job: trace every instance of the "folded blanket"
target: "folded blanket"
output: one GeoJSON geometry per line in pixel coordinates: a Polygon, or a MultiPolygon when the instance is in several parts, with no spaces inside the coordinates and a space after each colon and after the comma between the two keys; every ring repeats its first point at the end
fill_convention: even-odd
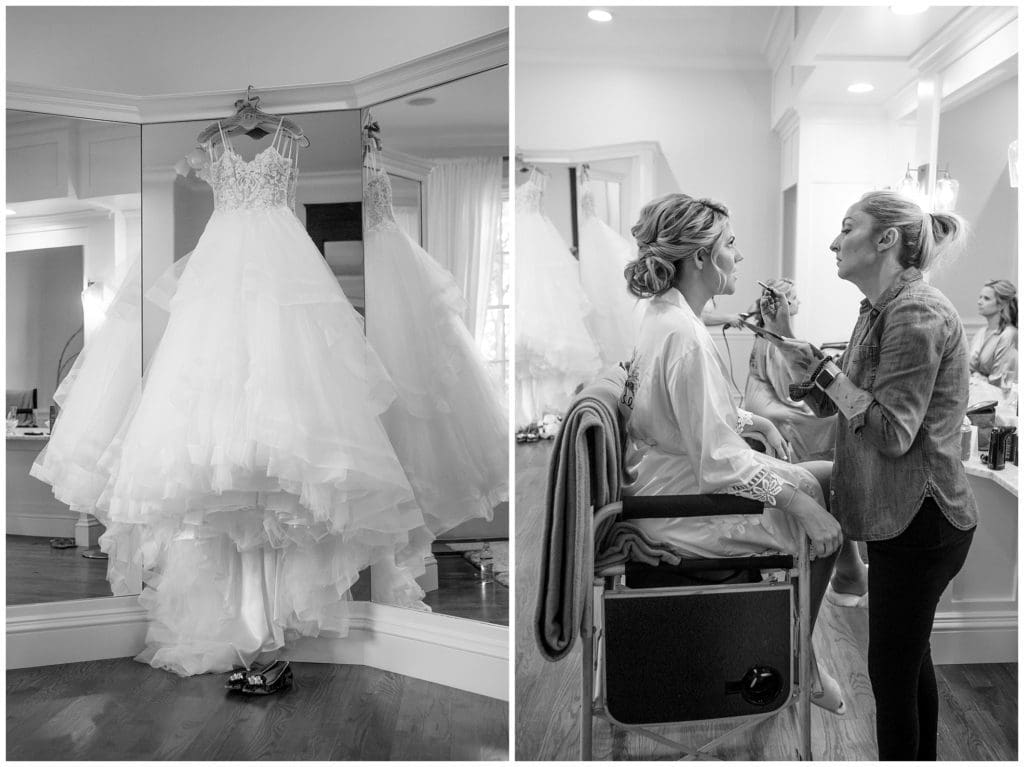
{"type": "Polygon", "coordinates": [[[595,564],[596,570],[632,561],[654,566],[662,564],[677,565],[686,554],[664,542],[653,539],[642,529],[632,522],[619,521],[610,526],[602,535],[595,547],[597,552],[595,564]]]}
{"type": "Polygon", "coordinates": [[[584,572],[584,563],[588,561],[584,549],[593,520],[592,510],[619,500],[621,495],[623,445],[618,416],[618,403],[625,381],[625,371],[615,367],[585,389],[573,401],[556,438],[549,468],[535,633],[541,653],[550,660],[559,660],[571,650],[580,627],[584,603],[592,584],[593,572],[584,572]]]}

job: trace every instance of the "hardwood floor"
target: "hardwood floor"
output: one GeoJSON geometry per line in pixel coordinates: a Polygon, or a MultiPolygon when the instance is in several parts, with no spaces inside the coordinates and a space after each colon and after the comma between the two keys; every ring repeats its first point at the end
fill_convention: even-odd
{"type": "Polygon", "coordinates": [[[459,553],[437,554],[439,588],[435,591],[428,593],[424,601],[437,613],[509,626],[509,588],[494,581],[482,582],[478,575],[478,570],[459,553]]]}
{"type": "MultiPolygon", "coordinates": [[[[558,663],[549,663],[536,652],[533,630],[542,525],[542,509],[551,441],[516,446],[515,576],[516,580],[516,714],[515,737],[517,760],[578,760],[580,651],[578,642],[570,656],[558,663]]],[[[1017,664],[986,665],[937,667],[940,691],[939,758],[943,760],[1017,760],[1017,664]]],[[[812,708],[812,747],[815,760],[877,760],[874,731],[874,703],[867,672],[867,614],[865,610],[836,608],[826,602],[821,609],[814,636],[815,651],[846,690],[847,714],[839,718],[816,707],[812,708]]],[[[792,715],[784,713],[723,744],[715,755],[726,760],[794,760],[797,743],[792,715]]],[[[637,735],[624,736],[620,729],[612,740],[607,723],[594,720],[594,758],[599,759],[664,759],[673,757],[672,750],[637,735]]],[[[684,742],[703,742],[729,729],[729,725],[715,724],[655,729],[663,735],[684,742]]]]}
{"type": "Polygon", "coordinates": [[[416,760],[508,760],[508,703],[364,666],[295,663],[295,686],[283,693],[260,698],[225,694],[222,674],[182,678],[126,658],[7,671],[7,760],[416,760]]]}
{"type": "MultiPolygon", "coordinates": [[[[82,548],[53,549],[48,538],[6,535],[6,604],[17,605],[111,596],[111,591],[106,579],[107,561],[82,558],[82,548]]],[[[437,613],[509,626],[509,588],[495,582],[482,583],[477,576],[477,570],[459,554],[439,554],[438,559],[438,589],[428,594],[425,602],[437,613]]],[[[369,578],[361,577],[353,587],[351,596],[356,600],[368,600],[370,595],[369,578]]]]}
{"type": "Polygon", "coordinates": [[[107,561],[88,559],[81,556],[82,548],[55,549],[50,546],[49,538],[28,536],[6,535],[6,605],[16,605],[111,596],[111,589],[106,579],[107,561]]]}

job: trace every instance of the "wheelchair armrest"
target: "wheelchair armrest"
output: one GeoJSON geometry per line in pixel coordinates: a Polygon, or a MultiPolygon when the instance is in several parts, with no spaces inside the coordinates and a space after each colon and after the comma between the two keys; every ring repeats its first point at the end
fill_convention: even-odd
{"type": "Polygon", "coordinates": [[[620,519],[627,520],[650,518],[689,517],[700,517],[739,514],[762,514],[764,510],[763,502],[728,494],[703,494],[701,495],[674,495],[628,496],[622,498],[622,509],[620,519]]]}

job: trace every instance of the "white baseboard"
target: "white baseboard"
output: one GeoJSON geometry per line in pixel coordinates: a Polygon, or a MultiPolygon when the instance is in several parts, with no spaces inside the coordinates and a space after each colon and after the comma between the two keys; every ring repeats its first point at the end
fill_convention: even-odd
{"type": "MultiPolygon", "coordinates": [[[[286,657],[298,661],[365,665],[503,700],[508,700],[509,631],[508,627],[368,602],[354,602],[351,606],[351,624],[348,636],[305,638],[287,647],[286,657]]],[[[105,598],[7,607],[6,667],[10,669],[134,656],[143,650],[147,617],[134,596],[105,598]]]]}
{"type": "Polygon", "coordinates": [[[6,612],[6,667],[10,669],[120,657],[133,656],[143,649],[147,623],[145,611],[138,605],[137,597],[110,597],[104,598],[8,606],[6,612]]]}
{"type": "Polygon", "coordinates": [[[17,510],[8,509],[6,515],[7,524],[6,533],[12,535],[50,538],[55,537],[74,537],[79,515],[69,511],[66,506],[59,507],[55,504],[42,504],[20,503],[17,510]]]}
{"type": "Polygon", "coordinates": [[[937,613],[931,637],[931,654],[934,664],[1016,663],[1018,654],[1017,613],[1009,610],[973,614],[937,613]]]}

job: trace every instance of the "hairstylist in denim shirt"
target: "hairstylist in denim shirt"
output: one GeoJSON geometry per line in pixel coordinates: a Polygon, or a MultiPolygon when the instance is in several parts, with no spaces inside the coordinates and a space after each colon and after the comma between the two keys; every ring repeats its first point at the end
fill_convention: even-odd
{"type": "Polygon", "coordinates": [[[965,232],[964,223],[957,215],[924,213],[914,202],[890,192],[872,192],[850,207],[830,248],[836,255],[838,276],[855,284],[866,297],[840,367],[822,359],[808,343],[787,343],[781,347],[794,365],[802,366],[807,375],[806,400],[818,415],[839,414],[831,508],[849,538],[867,541],[869,568],[869,673],[876,702],[876,729],[881,760],[936,760],[938,699],[929,641],[939,597],[965,561],[977,521],[976,504],[960,459],[959,431],[968,403],[969,347],[959,315],[944,294],[922,280],[922,272],[961,247],[965,232]]]}

